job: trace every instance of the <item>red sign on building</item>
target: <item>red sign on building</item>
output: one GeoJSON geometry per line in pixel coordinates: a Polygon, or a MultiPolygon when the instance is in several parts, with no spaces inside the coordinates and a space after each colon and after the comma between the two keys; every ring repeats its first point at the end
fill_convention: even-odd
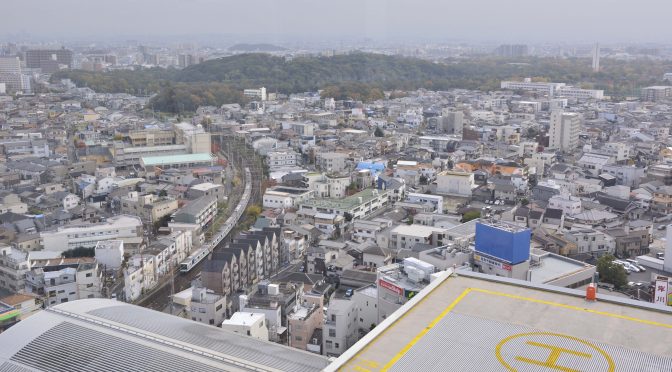
{"type": "Polygon", "coordinates": [[[397,286],[382,279],[380,279],[379,282],[380,287],[387,289],[401,296],[404,292],[402,288],[397,286]]]}

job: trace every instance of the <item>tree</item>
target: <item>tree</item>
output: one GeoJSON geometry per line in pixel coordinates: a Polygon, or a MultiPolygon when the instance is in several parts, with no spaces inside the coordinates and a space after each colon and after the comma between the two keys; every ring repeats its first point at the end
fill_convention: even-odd
{"type": "Polygon", "coordinates": [[[384,137],[384,132],[380,127],[376,127],[375,131],[374,132],[374,136],[377,137],[384,137]]]}
{"type": "Polygon", "coordinates": [[[79,247],[64,251],[61,255],[66,258],[89,257],[94,257],[95,255],[95,249],[93,248],[79,247]]]}
{"type": "Polygon", "coordinates": [[[261,213],[262,212],[262,208],[258,205],[252,205],[247,208],[246,213],[247,215],[256,219],[261,213]]]}
{"type": "Polygon", "coordinates": [[[522,198],[520,201],[521,205],[524,206],[528,205],[529,204],[529,200],[526,198],[522,198]]]}
{"type": "Polygon", "coordinates": [[[478,211],[467,211],[469,212],[465,212],[462,217],[462,222],[464,223],[468,222],[472,220],[480,217],[480,212],[478,211]]]}
{"type": "Polygon", "coordinates": [[[616,289],[620,289],[626,286],[628,281],[627,277],[627,273],[624,267],[614,262],[615,257],[611,255],[604,255],[598,259],[597,264],[597,269],[599,273],[600,280],[604,282],[613,284],[616,288],[616,289]]]}

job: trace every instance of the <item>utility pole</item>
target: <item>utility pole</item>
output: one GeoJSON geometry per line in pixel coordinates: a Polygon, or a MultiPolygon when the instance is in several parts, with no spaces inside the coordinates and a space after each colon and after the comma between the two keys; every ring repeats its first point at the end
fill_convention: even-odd
{"type": "Polygon", "coordinates": [[[174,271],[175,265],[172,264],[172,261],[171,264],[171,269],[170,273],[171,277],[171,294],[169,299],[170,303],[170,314],[173,315],[174,309],[174,303],[173,299],[174,295],[174,277],[175,279],[174,271]]]}

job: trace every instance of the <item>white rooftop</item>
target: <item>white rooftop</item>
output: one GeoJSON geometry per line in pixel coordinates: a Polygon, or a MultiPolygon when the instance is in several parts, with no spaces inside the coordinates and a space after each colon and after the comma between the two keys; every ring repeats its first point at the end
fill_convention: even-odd
{"type": "Polygon", "coordinates": [[[265,316],[263,313],[243,312],[240,311],[233,314],[230,319],[225,320],[222,324],[235,325],[240,325],[247,326],[252,325],[265,318],[265,316]]]}

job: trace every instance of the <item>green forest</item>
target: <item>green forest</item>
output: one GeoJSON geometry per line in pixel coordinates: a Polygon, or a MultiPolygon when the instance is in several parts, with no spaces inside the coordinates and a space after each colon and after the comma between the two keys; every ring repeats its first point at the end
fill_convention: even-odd
{"type": "Polygon", "coordinates": [[[355,53],[330,57],[301,57],[288,60],[262,53],[250,53],[210,60],[184,69],[140,68],[132,71],[90,72],[77,70],[56,72],[52,77],[53,82],[67,77],[80,87],[89,87],[97,92],[126,93],[141,95],[157,94],[150,102],[156,110],[170,112],[192,111],[200,105],[220,105],[226,103],[246,103],[241,89],[265,86],[269,92],[294,93],[324,89],[323,95],[341,99],[349,98],[370,101],[384,97],[382,91],[425,88],[431,90],[460,89],[476,89],[486,91],[498,89],[502,79],[519,79],[530,77],[538,81],[555,81],[578,85],[585,88],[604,89],[606,94],[618,97],[637,94],[637,90],[643,86],[658,84],[663,74],[672,70],[672,62],[648,60],[623,61],[603,59],[600,73],[592,73],[590,60],[586,58],[546,58],[530,57],[513,60],[493,57],[484,57],[469,59],[448,59],[435,62],[414,58],[365,53],[355,53]]]}

